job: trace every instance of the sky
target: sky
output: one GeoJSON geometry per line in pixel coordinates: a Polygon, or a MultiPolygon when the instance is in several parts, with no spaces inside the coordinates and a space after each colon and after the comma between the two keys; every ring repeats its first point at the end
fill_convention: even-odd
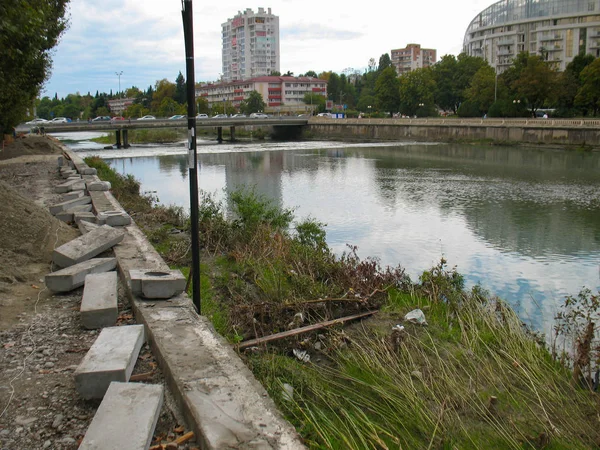
{"type": "MultiPolygon", "coordinates": [[[[216,81],[221,74],[221,24],[249,7],[257,13],[259,6],[279,16],[280,32],[281,74],[290,71],[297,75],[312,70],[316,72],[329,71],[340,73],[347,69],[364,71],[371,57],[378,60],[381,55],[415,42],[423,47],[438,49],[438,59],[445,54],[457,55],[461,52],[464,33],[471,20],[486,7],[493,4],[493,0],[434,0],[412,1],[377,0],[365,1],[273,0],[269,3],[251,3],[228,0],[221,1],[193,1],[194,24],[195,81],[216,81]]],[[[118,92],[120,83],[121,90],[134,86],[144,90],[164,77],[173,83],[180,70],[185,75],[185,55],[181,9],[181,1],[167,0],[71,0],[69,10],[70,26],[54,50],[52,75],[45,85],[41,95],[64,97],[70,93],[118,92]]]]}

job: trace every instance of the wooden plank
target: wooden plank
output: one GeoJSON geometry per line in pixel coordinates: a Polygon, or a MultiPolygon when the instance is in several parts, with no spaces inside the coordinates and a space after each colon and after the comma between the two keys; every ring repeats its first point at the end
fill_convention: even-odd
{"type": "Polygon", "coordinates": [[[364,313],[340,318],[290,330],[259,338],[242,342],[237,346],[240,350],[248,347],[281,339],[328,327],[336,324],[343,323],[377,314],[377,311],[370,311],[364,313]]]}

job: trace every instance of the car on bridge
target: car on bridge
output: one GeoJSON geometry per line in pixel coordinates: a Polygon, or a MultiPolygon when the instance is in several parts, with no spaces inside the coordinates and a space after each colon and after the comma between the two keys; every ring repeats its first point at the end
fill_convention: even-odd
{"type": "Polygon", "coordinates": [[[26,122],[26,124],[30,125],[34,125],[46,123],[49,122],[45,119],[40,118],[36,118],[30,121],[26,122]]]}
{"type": "Polygon", "coordinates": [[[109,116],[99,116],[92,119],[92,122],[111,121],[111,117],[109,116]]]}
{"type": "Polygon", "coordinates": [[[70,123],[71,121],[71,119],[63,117],[58,117],[51,120],[50,123],[70,123]]]}
{"type": "Polygon", "coordinates": [[[214,116],[213,115],[212,119],[223,119],[228,118],[227,114],[218,114],[214,116]]]}
{"type": "Polygon", "coordinates": [[[250,118],[255,118],[260,119],[265,118],[265,119],[269,117],[267,114],[261,113],[251,113],[249,117],[250,118]]]}
{"type": "Polygon", "coordinates": [[[201,114],[203,113],[196,115],[196,119],[207,119],[209,118],[207,114],[201,114]]]}
{"type": "Polygon", "coordinates": [[[174,115],[168,118],[168,120],[178,120],[185,119],[186,117],[185,115],[177,114],[178,115],[174,115]]]}
{"type": "Polygon", "coordinates": [[[121,116],[116,116],[111,118],[111,123],[114,123],[122,121],[126,121],[127,119],[121,116]]]}
{"type": "Polygon", "coordinates": [[[155,120],[156,118],[155,116],[151,115],[146,115],[137,119],[138,120],[155,120]]]}
{"type": "Polygon", "coordinates": [[[233,115],[232,114],[231,118],[245,118],[248,117],[244,114],[242,113],[238,113],[233,115]]]}

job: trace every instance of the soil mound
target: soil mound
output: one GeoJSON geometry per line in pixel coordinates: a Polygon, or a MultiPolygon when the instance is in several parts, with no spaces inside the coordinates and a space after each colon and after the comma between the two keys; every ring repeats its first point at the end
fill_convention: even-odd
{"type": "Polygon", "coordinates": [[[10,159],[21,156],[28,155],[43,155],[58,154],[62,152],[61,148],[46,136],[29,135],[24,137],[18,138],[13,142],[0,151],[0,160],[10,159]]]}
{"type": "Polygon", "coordinates": [[[79,233],[74,229],[52,216],[47,210],[21,195],[4,182],[0,181],[0,292],[4,291],[8,285],[18,282],[33,281],[32,277],[39,276],[39,264],[47,265],[49,270],[49,265],[54,247],[78,237],[79,233]]]}

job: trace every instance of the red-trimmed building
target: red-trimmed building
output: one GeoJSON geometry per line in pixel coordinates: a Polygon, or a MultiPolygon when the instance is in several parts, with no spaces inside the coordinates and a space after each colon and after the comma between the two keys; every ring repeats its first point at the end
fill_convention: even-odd
{"type": "Polygon", "coordinates": [[[327,97],[327,81],[309,77],[269,76],[263,76],[241,81],[235,81],[227,83],[207,84],[196,88],[196,97],[202,97],[206,98],[210,107],[215,104],[231,103],[234,107],[239,107],[240,103],[249,96],[250,92],[255,91],[260,92],[266,105],[265,112],[285,112],[304,113],[311,110],[311,104],[304,104],[304,97],[306,93],[314,93],[327,97]]]}

